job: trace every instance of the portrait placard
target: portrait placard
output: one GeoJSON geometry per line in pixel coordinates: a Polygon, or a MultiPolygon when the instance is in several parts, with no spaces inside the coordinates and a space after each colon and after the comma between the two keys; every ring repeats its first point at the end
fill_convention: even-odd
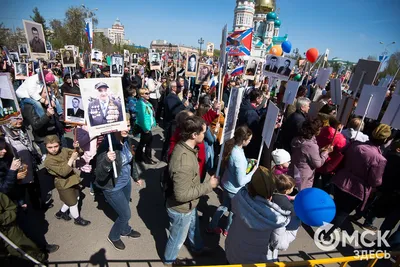
{"type": "Polygon", "coordinates": [[[332,68],[323,68],[325,69],[321,69],[318,71],[318,75],[315,83],[321,87],[323,89],[325,88],[329,78],[333,70],[332,68]]]}
{"type": "Polygon", "coordinates": [[[64,115],[64,119],[65,123],[80,125],[84,125],[85,123],[85,113],[82,101],[82,97],[79,95],[64,93],[64,112],[65,110],[64,115]]]}
{"type": "Polygon", "coordinates": [[[15,78],[17,80],[23,80],[27,79],[29,75],[28,74],[28,64],[26,63],[14,62],[15,78]]]}
{"type": "Polygon", "coordinates": [[[342,98],[341,81],[340,79],[332,79],[330,82],[331,95],[332,103],[336,105],[339,105],[341,102],[342,98]]]}
{"type": "Polygon", "coordinates": [[[388,107],[381,121],[381,123],[386,124],[396,129],[400,129],[400,95],[393,95],[388,107]]]}
{"type": "Polygon", "coordinates": [[[122,84],[122,80],[119,78],[94,78],[92,79],[79,79],[79,83],[81,90],[83,107],[85,114],[86,123],[88,127],[90,136],[97,136],[113,132],[121,131],[127,129],[126,115],[122,84]]]}
{"type": "Polygon", "coordinates": [[[262,68],[263,62],[261,58],[251,57],[249,57],[246,67],[245,72],[243,78],[246,79],[250,80],[254,80],[255,76],[257,73],[257,71],[262,70],[262,68]]]}
{"type": "Polygon", "coordinates": [[[340,122],[342,125],[346,126],[349,118],[352,112],[354,105],[355,101],[354,98],[353,98],[349,96],[346,96],[342,98],[339,108],[338,113],[336,117],[340,122]]]}
{"type": "Polygon", "coordinates": [[[300,85],[300,82],[292,81],[288,81],[286,85],[286,89],[284,94],[283,101],[284,103],[290,105],[288,104],[293,105],[295,99],[297,95],[298,89],[300,85]]]}
{"type": "Polygon", "coordinates": [[[269,54],[266,57],[265,63],[263,71],[264,76],[273,77],[277,78],[281,80],[288,80],[293,68],[295,65],[295,61],[296,60],[285,57],[281,57],[269,54]]]}
{"type": "Polygon", "coordinates": [[[123,68],[124,70],[123,63],[123,59],[122,55],[112,55],[111,58],[111,71],[110,76],[113,77],[122,77],[123,75],[123,68]]]}
{"type": "Polygon", "coordinates": [[[160,55],[157,53],[149,53],[149,57],[150,67],[151,70],[161,70],[161,62],[160,55]]]}
{"type": "Polygon", "coordinates": [[[213,56],[214,54],[214,44],[210,42],[207,43],[206,54],[208,56],[213,56]]]}
{"type": "Polygon", "coordinates": [[[196,82],[196,84],[200,84],[200,85],[206,82],[208,83],[211,77],[213,67],[214,66],[203,63],[199,63],[197,71],[196,82]]]}
{"type": "Polygon", "coordinates": [[[102,65],[103,57],[103,52],[99,50],[95,49],[94,48],[91,52],[91,64],[100,65],[102,65]]]}
{"type": "Polygon", "coordinates": [[[186,77],[196,77],[197,69],[197,55],[195,54],[191,54],[188,59],[185,73],[186,77]]]}
{"type": "Polygon", "coordinates": [[[60,49],[62,63],[64,67],[76,67],[76,64],[74,55],[75,51],[74,46],[68,46],[68,48],[62,49],[60,49]]]}
{"type": "MultiPolygon", "coordinates": [[[[272,137],[275,129],[275,127],[279,113],[279,109],[270,99],[269,102],[265,120],[262,133],[262,137],[267,147],[270,148],[271,144],[272,137]]],[[[262,145],[261,148],[262,150],[262,145]]]]}
{"type": "Polygon", "coordinates": [[[373,82],[380,65],[380,61],[376,61],[360,59],[359,60],[356,66],[355,71],[353,75],[350,83],[349,90],[353,92],[354,92],[355,96],[360,89],[365,85],[371,85],[373,82]],[[359,89],[358,87],[359,84],[359,89]]]}
{"type": "Polygon", "coordinates": [[[225,120],[223,132],[223,138],[221,138],[221,144],[224,142],[228,141],[229,139],[233,138],[238,116],[239,115],[239,111],[243,97],[244,89],[243,87],[239,88],[232,88],[231,91],[228,104],[228,111],[225,120]]]}
{"type": "Polygon", "coordinates": [[[20,61],[19,57],[18,52],[9,52],[9,55],[13,63],[17,62],[21,62],[20,61]]]}
{"type": "Polygon", "coordinates": [[[30,55],[30,58],[35,59],[47,59],[47,50],[45,37],[43,29],[42,24],[31,21],[23,20],[24,28],[30,55]]]}
{"type": "Polygon", "coordinates": [[[360,97],[355,111],[355,115],[359,116],[363,116],[367,109],[368,103],[370,101],[370,104],[367,112],[366,117],[371,119],[376,120],[378,117],[385,99],[387,88],[383,87],[368,85],[364,85],[362,89],[360,97]],[[371,102],[370,99],[371,97],[371,102]]]}
{"type": "Polygon", "coordinates": [[[24,56],[22,55],[27,56],[28,54],[28,46],[25,42],[24,44],[20,44],[18,45],[18,49],[19,55],[24,56]]]}
{"type": "Polygon", "coordinates": [[[132,54],[131,56],[132,60],[132,64],[134,65],[138,65],[138,62],[139,58],[138,54],[132,54]]]}
{"type": "Polygon", "coordinates": [[[0,110],[0,125],[8,124],[11,118],[22,117],[20,109],[16,95],[10,77],[10,73],[0,73],[0,105],[1,103],[0,110]]]}
{"type": "Polygon", "coordinates": [[[124,62],[129,62],[130,60],[130,54],[129,50],[124,49],[124,62]]]}

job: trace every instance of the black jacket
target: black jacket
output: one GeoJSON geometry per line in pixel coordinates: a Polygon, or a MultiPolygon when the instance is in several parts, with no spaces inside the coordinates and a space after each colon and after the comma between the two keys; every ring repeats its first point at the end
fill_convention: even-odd
{"type": "Polygon", "coordinates": [[[287,196],[282,194],[276,193],[272,195],[272,202],[273,202],[279,206],[282,210],[291,212],[291,216],[295,216],[295,212],[293,203],[289,200],[287,196]]]}
{"type": "Polygon", "coordinates": [[[46,109],[42,106],[45,114],[43,116],[39,117],[34,108],[32,104],[25,103],[22,113],[24,118],[28,125],[31,125],[34,138],[34,142],[35,141],[40,143],[43,142],[45,137],[49,135],[53,135],[54,134],[59,136],[64,133],[64,128],[59,119],[57,113],[50,117],[46,115],[46,109]]]}
{"type": "Polygon", "coordinates": [[[17,171],[10,170],[10,167],[12,158],[5,157],[5,158],[0,159],[0,191],[1,193],[8,194],[13,187],[15,186],[17,179],[17,171]]]}
{"type": "Polygon", "coordinates": [[[164,101],[165,117],[165,122],[169,122],[173,121],[178,113],[186,108],[182,102],[176,94],[172,93],[171,93],[166,96],[164,101]]]}
{"type": "Polygon", "coordinates": [[[297,109],[296,112],[295,112],[289,116],[285,122],[283,123],[280,136],[282,145],[284,149],[290,153],[291,151],[291,142],[294,137],[298,136],[303,123],[306,119],[306,115],[297,109]]]}

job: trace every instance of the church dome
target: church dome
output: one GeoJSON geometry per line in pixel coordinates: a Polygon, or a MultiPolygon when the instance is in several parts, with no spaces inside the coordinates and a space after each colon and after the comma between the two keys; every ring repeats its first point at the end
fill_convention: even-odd
{"type": "Polygon", "coordinates": [[[119,18],[117,18],[114,23],[113,25],[122,26],[121,22],[120,22],[119,18]]]}
{"type": "Polygon", "coordinates": [[[277,17],[276,13],[274,12],[269,12],[266,17],[267,19],[267,21],[275,21],[277,17]]]}
{"type": "Polygon", "coordinates": [[[261,13],[265,14],[272,11],[276,9],[276,0],[256,0],[255,9],[256,13],[261,13]]]}
{"type": "Polygon", "coordinates": [[[279,18],[275,18],[277,19],[274,21],[274,27],[276,28],[280,28],[281,24],[281,20],[280,22],[279,18]]]}

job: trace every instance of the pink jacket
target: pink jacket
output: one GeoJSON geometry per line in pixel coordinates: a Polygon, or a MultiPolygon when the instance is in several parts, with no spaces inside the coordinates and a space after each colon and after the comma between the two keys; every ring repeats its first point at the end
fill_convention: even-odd
{"type": "Polygon", "coordinates": [[[344,168],[340,169],[332,179],[332,183],[336,185],[341,190],[363,201],[363,204],[360,210],[363,210],[371,192],[372,188],[375,188],[381,185],[382,181],[382,177],[384,172],[387,160],[383,156],[379,147],[375,146],[368,142],[367,143],[355,142],[344,152],[344,168]]]}

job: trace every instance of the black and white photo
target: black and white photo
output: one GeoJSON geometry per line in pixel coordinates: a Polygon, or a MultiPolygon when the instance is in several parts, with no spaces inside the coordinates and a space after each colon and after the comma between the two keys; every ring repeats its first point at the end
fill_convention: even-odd
{"type": "Polygon", "coordinates": [[[253,80],[254,80],[255,76],[260,69],[259,70],[259,66],[262,66],[262,59],[253,57],[250,57],[247,62],[245,71],[244,75],[244,79],[253,80]]]}
{"type": "Polygon", "coordinates": [[[19,56],[17,52],[9,52],[10,59],[14,62],[19,62],[20,60],[19,61],[19,56]]]}
{"type": "Polygon", "coordinates": [[[133,54],[131,55],[132,59],[132,64],[137,65],[138,63],[138,54],[133,54]]]}
{"type": "Polygon", "coordinates": [[[17,80],[23,80],[27,78],[28,78],[28,64],[26,63],[14,62],[15,78],[17,80]]]}
{"type": "Polygon", "coordinates": [[[185,74],[187,77],[196,77],[197,69],[197,55],[195,54],[191,54],[188,59],[187,61],[187,65],[186,69],[185,74]]]}
{"type": "Polygon", "coordinates": [[[157,53],[149,53],[149,57],[150,67],[151,70],[160,70],[161,68],[160,55],[157,53]]]}
{"type": "Polygon", "coordinates": [[[36,59],[41,58],[47,59],[47,53],[46,42],[44,33],[43,28],[41,24],[36,22],[23,20],[24,27],[27,40],[29,47],[30,56],[32,59],[36,59]]]}
{"type": "Polygon", "coordinates": [[[282,80],[288,80],[290,75],[291,74],[296,61],[293,59],[285,57],[281,57],[270,54],[266,56],[265,64],[263,72],[264,76],[274,77],[279,79],[282,80]]]}
{"type": "Polygon", "coordinates": [[[91,64],[102,65],[103,57],[103,52],[99,50],[95,49],[93,49],[91,53],[91,64]]]}
{"type": "Polygon", "coordinates": [[[26,44],[19,44],[18,47],[18,51],[21,56],[24,55],[28,55],[28,45],[26,44]]]}
{"type": "Polygon", "coordinates": [[[123,57],[120,55],[112,55],[111,58],[111,76],[114,77],[119,77],[123,76],[123,57]]]}
{"type": "Polygon", "coordinates": [[[130,55],[129,50],[124,49],[124,62],[129,62],[130,60],[130,55]]]}
{"type": "Polygon", "coordinates": [[[73,48],[72,50],[68,49],[60,49],[62,56],[62,63],[64,67],[74,67],[76,66],[75,61],[74,52],[73,48]]]}
{"type": "Polygon", "coordinates": [[[73,124],[84,125],[85,123],[85,114],[82,102],[82,100],[81,96],[77,95],[70,94],[64,93],[64,109],[66,110],[65,117],[65,122],[68,123],[73,124]]]}
{"type": "Polygon", "coordinates": [[[202,84],[205,82],[209,82],[212,72],[212,65],[204,64],[205,63],[200,63],[198,67],[197,75],[196,80],[196,84],[202,84]]]}

